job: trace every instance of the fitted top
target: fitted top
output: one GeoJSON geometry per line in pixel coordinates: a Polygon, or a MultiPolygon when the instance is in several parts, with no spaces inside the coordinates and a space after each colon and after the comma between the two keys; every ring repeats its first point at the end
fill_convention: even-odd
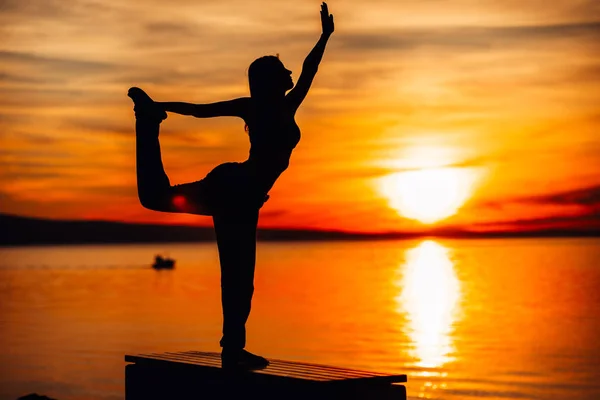
{"type": "Polygon", "coordinates": [[[247,163],[253,166],[257,180],[262,190],[266,193],[271,189],[277,179],[288,167],[292,152],[300,140],[301,134],[300,130],[294,119],[293,113],[286,110],[279,112],[270,110],[263,114],[262,118],[258,118],[256,113],[249,114],[245,119],[248,126],[251,146],[247,163]]]}

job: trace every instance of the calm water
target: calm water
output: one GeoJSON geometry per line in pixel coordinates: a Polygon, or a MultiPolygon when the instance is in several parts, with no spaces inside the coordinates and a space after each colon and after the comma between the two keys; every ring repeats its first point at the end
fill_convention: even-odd
{"type": "MultiPolygon", "coordinates": [[[[600,399],[600,239],[503,240],[411,241],[314,243],[259,243],[255,298],[249,323],[248,349],[270,357],[408,374],[408,397],[442,399],[600,399]]],[[[69,246],[0,249],[0,399],[11,399],[34,391],[60,399],[122,399],[124,395],[124,353],[195,350],[219,351],[221,315],[218,257],[215,243],[197,244],[69,246]],[[167,251],[178,263],[175,271],[155,271],[148,267],[155,252],[167,251]]]]}

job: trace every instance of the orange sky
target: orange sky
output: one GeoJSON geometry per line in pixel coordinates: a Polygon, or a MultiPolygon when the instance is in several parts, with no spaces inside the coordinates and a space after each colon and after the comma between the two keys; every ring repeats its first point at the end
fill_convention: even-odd
{"type": "MultiPolygon", "coordinates": [[[[405,230],[452,226],[474,229],[520,229],[540,227],[600,227],[600,3],[595,0],[566,1],[517,0],[382,0],[356,1],[329,1],[337,25],[313,85],[296,118],[303,135],[287,170],[277,182],[261,212],[260,226],[335,229],[362,231],[405,230]],[[450,195],[457,197],[449,215],[426,226],[413,215],[428,212],[424,202],[434,208],[448,205],[450,195]]],[[[297,81],[303,59],[320,36],[319,1],[186,0],[130,2],[119,0],[5,0],[0,7],[0,194],[0,212],[55,218],[212,224],[208,217],[146,211],[137,201],[135,184],[134,119],[127,88],[138,85],[159,101],[213,102],[248,95],[247,66],[258,56],[278,53],[297,81]]],[[[243,121],[232,118],[199,119],[171,114],[161,127],[164,165],[173,184],[198,180],[220,162],[245,160],[250,148],[243,121]]]]}

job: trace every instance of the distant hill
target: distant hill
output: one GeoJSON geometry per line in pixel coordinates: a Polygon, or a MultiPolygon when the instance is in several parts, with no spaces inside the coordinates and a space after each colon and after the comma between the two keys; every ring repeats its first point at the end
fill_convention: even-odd
{"type": "MultiPolygon", "coordinates": [[[[102,221],[68,220],[55,220],[26,217],[4,214],[0,214],[0,245],[67,244],[108,243],[142,243],[215,241],[213,227],[197,227],[181,225],[138,224],[102,221]]],[[[277,241],[322,240],[342,240],[367,238],[373,235],[355,234],[331,231],[291,230],[277,229],[258,229],[258,240],[277,241]]]]}
{"type": "MultiPolygon", "coordinates": [[[[182,225],[139,224],[103,221],[69,220],[56,220],[25,217],[0,213],[0,246],[54,244],[128,243],[191,242],[215,241],[213,227],[197,227],[182,225]]],[[[454,229],[436,230],[419,233],[392,232],[377,234],[367,234],[336,231],[280,229],[259,229],[257,235],[259,241],[312,241],[335,240],[370,240],[401,239],[430,236],[451,238],[538,237],[599,237],[600,232],[596,230],[583,231],[554,229],[550,230],[533,230],[518,232],[472,232],[454,229]]]]}
{"type": "Polygon", "coordinates": [[[74,221],[42,219],[0,214],[0,245],[52,244],[116,243],[195,241],[215,240],[212,229],[183,226],[171,226],[121,223],[117,222],[95,221],[74,221]]]}

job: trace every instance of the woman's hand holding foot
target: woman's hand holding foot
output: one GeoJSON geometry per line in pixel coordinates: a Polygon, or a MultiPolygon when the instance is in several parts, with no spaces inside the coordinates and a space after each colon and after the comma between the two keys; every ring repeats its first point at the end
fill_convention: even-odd
{"type": "Polygon", "coordinates": [[[159,106],[141,89],[136,87],[129,88],[128,95],[133,101],[135,106],[134,109],[136,118],[153,119],[157,119],[159,122],[167,118],[167,112],[159,106]]]}

